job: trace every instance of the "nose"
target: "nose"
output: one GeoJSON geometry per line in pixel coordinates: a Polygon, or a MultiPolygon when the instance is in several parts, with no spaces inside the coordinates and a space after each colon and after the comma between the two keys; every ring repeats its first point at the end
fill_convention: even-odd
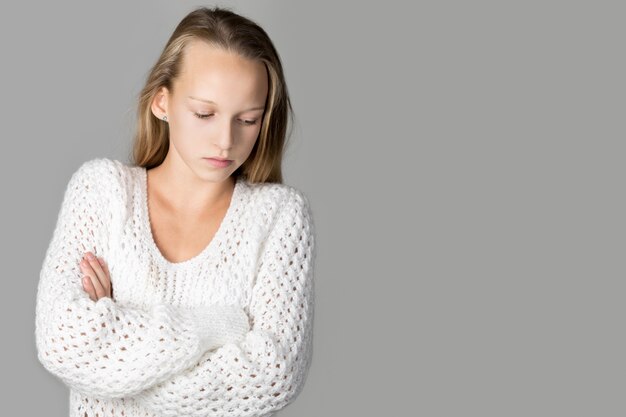
{"type": "Polygon", "coordinates": [[[229,119],[225,119],[220,128],[219,132],[217,136],[217,141],[216,145],[223,150],[227,150],[231,148],[234,141],[233,133],[234,129],[233,130],[232,124],[229,119]]]}

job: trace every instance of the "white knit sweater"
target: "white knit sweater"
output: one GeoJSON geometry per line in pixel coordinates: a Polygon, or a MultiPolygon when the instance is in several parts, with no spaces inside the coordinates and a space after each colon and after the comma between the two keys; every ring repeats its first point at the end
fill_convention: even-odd
{"type": "Polygon", "coordinates": [[[306,195],[287,184],[254,184],[238,178],[228,211],[209,245],[201,253],[186,261],[173,263],[164,258],[154,241],[149,222],[145,168],[125,165],[115,159],[97,158],[83,163],[70,178],[54,232],[45,256],[37,290],[36,311],[36,344],[38,358],[45,368],[70,388],[70,417],[270,416],[294,400],[303,388],[312,358],[315,238],[312,215],[306,195]],[[105,297],[93,302],[82,287],[79,263],[87,250],[103,258],[109,267],[114,299],[105,297]]]}

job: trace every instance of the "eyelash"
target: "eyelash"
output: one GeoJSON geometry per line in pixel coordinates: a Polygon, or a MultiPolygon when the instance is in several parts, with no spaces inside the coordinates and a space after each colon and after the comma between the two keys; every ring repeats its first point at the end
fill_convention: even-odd
{"type": "MultiPolygon", "coordinates": [[[[247,126],[252,126],[257,124],[258,120],[258,119],[254,120],[245,120],[244,119],[243,124],[247,126]]],[[[213,114],[205,114],[195,113],[194,111],[194,115],[198,118],[201,119],[205,119],[212,115],[213,114]]]]}

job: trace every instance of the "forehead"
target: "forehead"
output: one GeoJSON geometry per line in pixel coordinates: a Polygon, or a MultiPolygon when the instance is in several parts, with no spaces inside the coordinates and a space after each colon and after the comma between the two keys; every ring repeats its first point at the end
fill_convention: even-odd
{"type": "Polygon", "coordinates": [[[181,71],[177,80],[183,88],[183,93],[212,99],[218,103],[222,101],[263,103],[267,94],[268,82],[266,69],[264,63],[258,60],[252,60],[244,58],[237,54],[211,45],[202,41],[192,41],[184,48],[181,71]]]}

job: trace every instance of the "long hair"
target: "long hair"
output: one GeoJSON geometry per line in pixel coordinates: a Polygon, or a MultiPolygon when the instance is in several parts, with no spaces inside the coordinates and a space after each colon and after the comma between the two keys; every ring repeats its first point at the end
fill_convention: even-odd
{"type": "Polygon", "coordinates": [[[285,144],[288,138],[287,127],[293,125],[293,112],[279,55],[268,35],[258,24],[227,9],[217,6],[213,8],[202,7],[195,9],[182,19],[169,39],[157,61],[150,71],[138,101],[136,130],[134,136],[132,152],[132,163],[149,169],[161,164],[165,158],[169,149],[169,125],[156,117],[151,110],[151,103],[161,87],[165,86],[172,92],[173,82],[180,72],[184,48],[192,40],[199,39],[229,52],[234,52],[244,58],[259,60],[265,65],[268,76],[268,95],[259,135],[248,158],[232,175],[236,177],[242,176],[251,182],[283,182],[281,166],[285,144]]]}

